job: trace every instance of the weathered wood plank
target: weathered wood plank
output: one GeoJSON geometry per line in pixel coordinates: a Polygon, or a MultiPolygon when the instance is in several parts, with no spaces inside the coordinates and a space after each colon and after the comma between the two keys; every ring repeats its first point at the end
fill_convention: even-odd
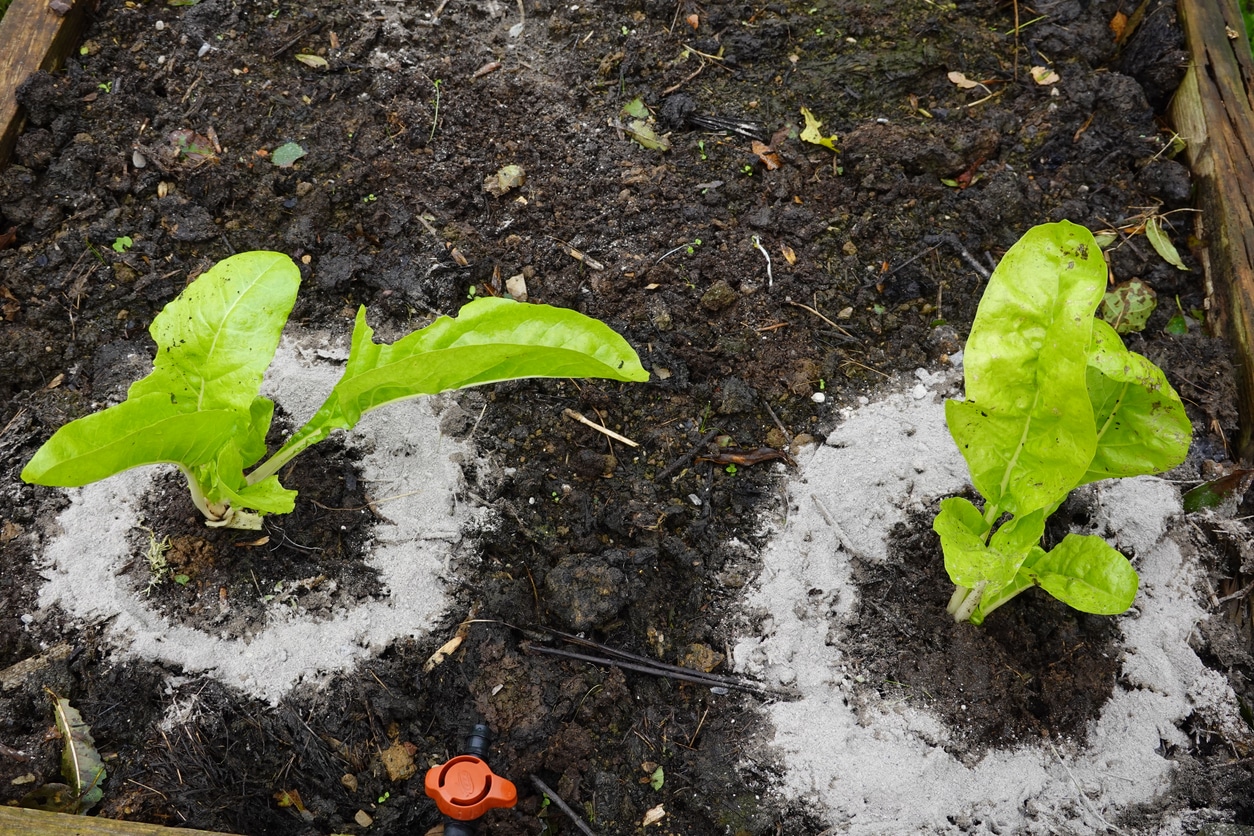
{"type": "Polygon", "coordinates": [[[1205,245],[1204,262],[1211,329],[1228,337],[1237,353],[1240,432],[1236,452],[1245,460],[1254,461],[1254,61],[1236,0],[1179,0],[1179,11],[1191,58],[1189,70],[1173,101],[1171,114],[1177,131],[1187,144],[1187,156],[1193,171],[1202,212],[1198,216],[1197,236],[1205,245]]]}
{"type": "Polygon", "coordinates": [[[49,0],[13,0],[0,23],[0,169],[7,165],[24,120],[16,101],[16,89],[35,71],[56,69],[77,43],[85,22],[89,0],[73,0],[69,11],[63,15],[50,8],[49,0]]]}
{"type": "Polygon", "coordinates": [[[232,836],[232,834],[191,829],[172,828],[156,825],[114,820],[91,816],[79,816],[0,806],[0,832],[9,836],[232,836]]]}

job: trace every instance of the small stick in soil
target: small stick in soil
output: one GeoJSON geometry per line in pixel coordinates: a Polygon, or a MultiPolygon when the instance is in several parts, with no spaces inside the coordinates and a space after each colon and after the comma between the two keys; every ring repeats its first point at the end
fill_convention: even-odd
{"type": "Polygon", "coordinates": [[[0,754],[17,761],[26,762],[32,760],[31,756],[21,751],[0,743],[0,754]]]}
{"type": "Polygon", "coordinates": [[[852,340],[860,345],[862,342],[855,337],[845,329],[824,315],[815,308],[805,304],[796,302],[790,299],[786,299],[785,304],[796,307],[811,313],[832,327],[836,331],[852,340]]]}
{"type": "Polygon", "coordinates": [[[0,437],[8,433],[11,428],[26,414],[26,408],[22,407],[5,426],[3,429],[0,429],[0,437]]]}
{"type": "Polygon", "coordinates": [[[600,271],[605,269],[604,265],[572,246],[566,242],[552,236],[547,236],[553,241],[559,245],[569,256],[582,263],[594,270],[600,271]]]}
{"type": "Polygon", "coordinates": [[[892,276],[905,267],[925,256],[933,252],[940,247],[939,243],[927,248],[906,260],[888,272],[884,278],[892,276]]]}
{"type": "Polygon", "coordinates": [[[639,664],[622,660],[595,656],[539,645],[524,641],[521,646],[524,652],[551,655],[594,664],[625,669],[639,673],[684,681],[710,688],[733,689],[749,692],[761,697],[794,699],[798,696],[790,692],[752,683],[739,681],[690,669],[653,662],[639,664]]]}
{"type": "Polygon", "coordinates": [[[1215,602],[1216,606],[1245,596],[1254,590],[1254,582],[1242,588],[1237,591],[1219,598],[1215,602]]]}
{"type": "Polygon", "coordinates": [[[583,424],[611,438],[619,441],[633,448],[638,448],[639,444],[603,426],[592,421],[573,409],[567,408],[563,410],[563,415],[568,418],[583,424]]]}
{"type": "Polygon", "coordinates": [[[786,442],[785,446],[790,447],[792,443],[793,435],[787,430],[778,417],[771,408],[769,404],[763,401],[763,406],[777,427],[785,437],[786,442]]]}
{"type": "Polygon", "coordinates": [[[325,22],[318,22],[299,32],[297,35],[286,42],[269,56],[272,59],[277,59],[285,52],[306,37],[319,31],[325,26],[325,22]]]}
{"type": "Polygon", "coordinates": [[[675,84],[665,89],[662,95],[666,96],[677,91],[689,82],[696,78],[705,68],[706,64],[703,58],[697,56],[701,62],[698,68],[693,72],[675,84]]]}
{"type": "Polygon", "coordinates": [[[579,830],[588,836],[597,836],[594,832],[553,790],[538,777],[534,774],[529,777],[538,790],[546,796],[564,813],[569,817],[579,830]]]}
{"type": "Polygon", "coordinates": [[[716,429],[709,432],[699,441],[695,447],[675,460],[662,471],[654,477],[654,482],[661,482],[690,463],[700,452],[703,448],[717,437],[721,431],[716,429]]]}
{"type": "MultiPolygon", "coordinates": [[[[558,630],[548,629],[549,633],[567,642],[596,649],[616,658],[640,663],[640,665],[659,671],[666,671],[674,673],[699,677],[707,684],[712,683],[719,686],[742,688],[752,690],[764,690],[763,686],[738,677],[702,672],[693,669],[661,662],[558,630]]],[[[613,660],[607,660],[613,665],[613,660]]]]}
{"type": "Polygon", "coordinates": [[[1093,814],[1106,830],[1119,836],[1129,836],[1126,832],[1107,821],[1088,797],[1063,759],[1052,741],[1049,742],[1050,747],[1059,763],[1067,774],[1075,788],[1079,797],[1088,811],[1093,814]]]}
{"type": "Polygon", "coordinates": [[[829,510],[816,494],[811,493],[811,497],[817,508],[827,524],[834,530],[843,548],[853,556],[861,558],[862,556],[859,550],[855,547],[850,539],[843,529],[837,522],[829,510]]]}
{"type": "Polygon", "coordinates": [[[476,80],[500,69],[502,65],[500,61],[494,61],[486,63],[482,66],[471,75],[471,81],[476,80]]]}

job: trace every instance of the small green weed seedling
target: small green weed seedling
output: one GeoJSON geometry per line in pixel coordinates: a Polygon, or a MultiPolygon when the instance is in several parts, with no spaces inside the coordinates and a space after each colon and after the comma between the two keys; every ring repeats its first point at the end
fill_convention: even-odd
{"type": "Polygon", "coordinates": [[[111,246],[114,251],[118,253],[126,253],[133,245],[133,239],[128,236],[118,236],[114,241],[111,246]]]}
{"type": "Polygon", "coordinates": [[[350,430],[366,412],[403,399],[488,383],[534,377],[596,377],[622,381],[644,381],[649,378],[633,349],[607,325],[573,311],[494,298],[478,298],[463,307],[456,318],[443,317],[389,345],[376,343],[363,306],[358,311],[344,373],[314,417],[262,465],[244,473],[263,459],[275,403],[259,394],[264,373],[271,362],[300,285],[300,271],[286,254],[250,251],[222,261],[194,281],[156,316],[149,330],[158,347],[152,373],[131,385],[126,401],[62,426],[36,453],[20,474],[26,482],[63,487],[83,486],[137,466],[168,462],[183,470],[194,503],[212,527],[260,528],[260,513],[284,514],[293,510],[296,492],[284,488],[275,474],[299,453],[338,429],[350,430]]]}
{"type": "Polygon", "coordinates": [[[1094,316],[1106,286],[1106,264],[1090,231],[1066,221],[1034,227],[1003,257],[981,299],[964,354],[966,400],[946,402],[948,428],[968,464],[974,486],[985,499],[983,512],[965,498],[945,499],[932,527],[940,536],[947,572],[957,587],[947,608],[956,620],[980,624],[988,614],[1034,584],[1081,612],[1112,615],[1125,611],[1134,600],[1140,579],[1126,557],[1097,536],[1069,534],[1048,553],[1040,545],[1047,519],[1075,487],[1106,478],[1152,474],[1172,468],[1185,459],[1192,429],[1182,403],[1157,366],[1127,349],[1113,327],[1094,316]]]}

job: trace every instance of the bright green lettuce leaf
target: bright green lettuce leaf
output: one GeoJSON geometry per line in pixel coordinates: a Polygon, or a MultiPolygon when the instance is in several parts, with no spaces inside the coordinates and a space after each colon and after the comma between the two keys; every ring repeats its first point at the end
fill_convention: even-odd
{"type": "Polygon", "coordinates": [[[244,460],[235,444],[228,444],[221,449],[211,472],[206,472],[198,481],[212,485],[206,492],[207,498],[211,503],[225,503],[237,509],[244,508],[267,513],[281,514],[290,513],[294,508],[297,491],[284,489],[276,476],[271,476],[250,485],[243,471],[244,460]]]}
{"type": "MultiPolygon", "coordinates": [[[[974,589],[981,598],[970,617],[978,624],[987,608],[982,602],[1001,599],[1006,588],[1016,583],[1021,567],[1044,532],[1045,509],[1039,509],[1022,518],[1013,518],[1001,525],[985,543],[990,525],[976,507],[962,497],[942,500],[941,510],[933,524],[934,531],[940,534],[947,572],[956,586],[974,589]]],[[[1021,587],[1006,595],[1006,599],[1021,591],[1021,587]]]]}
{"type": "Polygon", "coordinates": [[[1015,576],[1011,581],[993,589],[987,589],[980,602],[970,616],[970,621],[976,625],[981,625],[987,615],[1034,585],[1034,577],[1029,570],[1045,553],[1039,545],[1032,545],[1015,576]]]}
{"type": "Polygon", "coordinates": [[[980,303],[965,352],[966,401],[947,401],[946,415],[950,430],[968,464],[974,485],[997,509],[1020,515],[1059,503],[1083,476],[1096,448],[1096,435],[1085,378],[1094,311],[1102,297],[1106,280],[1106,264],[1090,232],[1066,221],[1034,227],[1007,252],[994,273],[980,303]]]}
{"type": "MultiPolygon", "coordinates": [[[[275,404],[258,395],[264,372],[270,364],[300,284],[299,270],[287,256],[271,252],[248,252],[223,260],[199,277],[160,312],[149,329],[157,345],[153,372],[131,386],[123,403],[62,426],[23,469],[22,478],[29,482],[66,487],[85,485],[139,465],[175,463],[197,484],[192,493],[207,514],[203,499],[219,505],[246,486],[241,468],[257,463],[266,452],[265,441],[275,404]],[[221,474],[219,462],[228,460],[236,473],[221,474]]],[[[257,491],[260,511],[276,506],[278,493],[272,485],[268,492],[257,491]]]]}
{"type": "Polygon", "coordinates": [[[1080,484],[1106,478],[1145,475],[1169,470],[1184,461],[1189,448],[1193,428],[1183,404],[1159,368],[1143,356],[1127,350],[1119,336],[1108,323],[1095,321],[1087,375],[1087,386],[1097,427],[1098,441],[1095,454],[1080,484]]]}
{"type": "Polygon", "coordinates": [[[213,461],[221,448],[240,432],[243,422],[238,412],[222,409],[188,413],[180,405],[171,402],[169,395],[154,393],[137,397],[64,425],[39,449],[21,473],[21,479],[30,483],[62,487],[82,486],[137,466],[159,463],[172,463],[191,468],[213,461]]]}
{"type": "Polygon", "coordinates": [[[262,468],[250,475],[250,482],[272,474],[296,453],[339,429],[351,429],[365,412],[398,400],[506,380],[536,377],[590,377],[626,381],[646,381],[649,375],[628,343],[605,324],[568,309],[483,297],[465,305],[456,318],[444,317],[388,346],[373,342],[373,330],[366,322],[364,307],[359,310],[344,374],[315,416],[262,468]]]}
{"type": "Polygon", "coordinates": [[[261,386],[262,378],[274,356],[284,324],[294,304],[300,281],[299,270],[288,256],[273,252],[247,252],[224,259],[198,278],[160,312],[149,329],[158,347],[153,372],[131,386],[128,397],[160,392],[169,395],[186,410],[235,409],[248,411],[261,386]]]}
{"type": "Polygon", "coordinates": [[[958,586],[973,587],[981,581],[997,575],[1003,571],[1002,560],[988,549],[985,540],[989,527],[982,514],[973,504],[964,498],[956,497],[942,500],[939,513],[933,521],[933,529],[940,537],[945,560],[945,566],[951,580],[958,586]]]}
{"type": "Polygon", "coordinates": [[[275,406],[273,400],[259,396],[252,401],[249,412],[249,422],[234,442],[240,454],[242,467],[250,467],[260,460],[267,453],[266,439],[273,417],[275,406]]]}
{"type": "Polygon", "coordinates": [[[258,395],[264,374],[272,359],[299,286],[299,269],[279,253],[251,252],[228,258],[203,274],[157,316],[149,330],[158,345],[153,372],[130,387],[126,402],[63,426],[33,457],[21,474],[27,481],[56,486],[81,486],[135,466],[164,462],[178,465],[187,476],[192,499],[213,526],[260,527],[259,513],[288,513],[294,506],[295,492],[283,488],[274,473],[298,452],[338,428],[352,428],[364,412],[397,400],[479,384],[529,377],[596,377],[639,382],[649,378],[631,347],[607,325],[572,311],[497,299],[475,300],[455,319],[444,317],[390,345],[376,344],[361,308],[345,373],[315,418],[271,459],[248,475],[243,472],[266,455],[265,439],[274,414],[274,402],[258,395]]]}
{"type": "Polygon", "coordinates": [[[1139,584],[1138,575],[1125,556],[1097,536],[1068,534],[1060,544],[1035,561],[1030,571],[1036,583],[1052,595],[1075,609],[1094,614],[1113,615],[1125,612],[1133,603],[1139,584]]]}

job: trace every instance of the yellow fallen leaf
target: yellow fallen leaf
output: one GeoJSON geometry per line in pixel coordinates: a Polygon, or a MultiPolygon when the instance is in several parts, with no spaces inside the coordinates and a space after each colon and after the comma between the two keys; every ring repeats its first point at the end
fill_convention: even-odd
{"type": "Polygon", "coordinates": [[[962,89],[972,89],[981,86],[978,82],[973,81],[967,78],[962,72],[956,71],[950,71],[947,75],[948,79],[957,86],[962,89]]]}
{"type": "Polygon", "coordinates": [[[308,54],[295,54],[295,59],[300,62],[315,69],[327,69],[329,65],[326,59],[316,55],[308,54]]]}
{"type": "Polygon", "coordinates": [[[1033,66],[1030,71],[1033,79],[1038,85],[1046,86],[1054,84],[1060,81],[1060,76],[1052,70],[1043,66],[1033,66]]]}
{"type": "Polygon", "coordinates": [[[781,250],[782,254],[789,265],[795,265],[797,258],[795,251],[786,244],[781,246],[781,250]]]}
{"type": "Polygon", "coordinates": [[[805,120],[806,124],[800,135],[801,140],[809,143],[826,147],[834,151],[838,150],[835,145],[837,135],[824,136],[820,130],[822,123],[807,107],[801,107],[800,111],[805,120]]]}

